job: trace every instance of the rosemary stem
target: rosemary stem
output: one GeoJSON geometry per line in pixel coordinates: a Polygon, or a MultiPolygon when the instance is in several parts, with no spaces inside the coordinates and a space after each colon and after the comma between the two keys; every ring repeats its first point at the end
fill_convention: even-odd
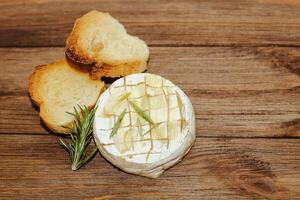
{"type": "Polygon", "coordinates": [[[97,148],[94,149],[92,153],[88,156],[86,158],[86,154],[87,148],[92,139],[93,126],[94,116],[97,108],[90,110],[86,107],[82,108],[83,107],[78,106],[80,110],[75,109],[74,107],[74,113],[68,113],[75,117],[75,119],[73,123],[72,128],[68,128],[70,129],[70,139],[68,143],[66,143],[63,139],[59,139],[61,146],[69,152],[69,154],[71,162],[71,169],[73,170],[77,170],[82,166],[88,162],[93,158],[97,151],[97,148]]]}

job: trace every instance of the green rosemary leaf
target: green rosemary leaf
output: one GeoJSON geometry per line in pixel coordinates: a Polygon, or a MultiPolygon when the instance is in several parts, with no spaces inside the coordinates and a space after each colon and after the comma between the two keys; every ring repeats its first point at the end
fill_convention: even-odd
{"type": "Polygon", "coordinates": [[[161,124],[156,124],[152,126],[151,126],[149,130],[147,130],[144,134],[143,132],[143,136],[144,136],[150,132],[152,130],[160,125],[161,124]]]}
{"type": "Polygon", "coordinates": [[[125,108],[118,118],[117,121],[114,126],[110,135],[110,137],[113,137],[117,132],[121,124],[121,122],[124,117],[126,113],[126,109],[125,108]]]}
{"type": "Polygon", "coordinates": [[[155,123],[146,112],[145,112],[138,106],[133,102],[129,100],[129,102],[130,104],[140,117],[141,117],[152,125],[155,125],[155,123]]]}
{"type": "Polygon", "coordinates": [[[138,132],[141,138],[143,137],[143,132],[141,123],[139,118],[137,118],[137,122],[138,132]]]}
{"type": "Polygon", "coordinates": [[[120,97],[119,101],[122,101],[128,98],[131,94],[131,92],[128,92],[126,93],[120,97]]]}
{"type": "Polygon", "coordinates": [[[96,154],[98,150],[96,146],[94,149],[87,158],[79,163],[79,168],[87,163],[91,160],[93,159],[93,158],[96,154]]]}
{"type": "Polygon", "coordinates": [[[59,138],[60,145],[64,148],[69,151],[71,149],[69,147],[62,138],[59,138]]]}
{"type": "Polygon", "coordinates": [[[92,139],[93,125],[94,117],[97,107],[91,110],[86,107],[82,107],[78,105],[78,109],[74,107],[74,113],[69,113],[75,118],[70,129],[69,127],[70,133],[70,139],[68,144],[62,139],[60,137],[59,141],[62,147],[68,151],[70,157],[72,170],[76,170],[91,160],[97,151],[96,147],[91,154],[86,158],[86,152],[89,145],[92,139]]]}
{"type": "Polygon", "coordinates": [[[66,112],[66,113],[75,117],[75,114],[70,112],[66,112]]]}

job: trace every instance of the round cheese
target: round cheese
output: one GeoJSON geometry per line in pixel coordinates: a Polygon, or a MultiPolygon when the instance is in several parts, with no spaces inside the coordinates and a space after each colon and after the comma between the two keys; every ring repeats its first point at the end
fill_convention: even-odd
{"type": "Polygon", "coordinates": [[[115,166],[126,172],[154,178],[159,176],[165,170],[178,162],[189,150],[193,144],[195,139],[195,117],[191,102],[184,92],[178,87],[171,82],[157,75],[146,73],[140,73],[127,76],[117,80],[101,95],[97,103],[98,108],[95,114],[94,127],[94,137],[97,145],[102,155],[115,166]]]}

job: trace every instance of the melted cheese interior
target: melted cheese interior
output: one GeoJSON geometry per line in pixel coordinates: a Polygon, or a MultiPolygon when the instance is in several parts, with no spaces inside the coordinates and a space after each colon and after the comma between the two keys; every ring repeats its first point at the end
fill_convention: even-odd
{"type": "Polygon", "coordinates": [[[181,145],[186,134],[186,131],[183,131],[186,126],[186,118],[185,105],[182,100],[183,92],[171,82],[159,76],[148,74],[137,74],[128,78],[122,78],[115,82],[101,98],[95,118],[97,135],[101,144],[107,152],[115,156],[119,156],[130,162],[143,163],[151,163],[164,158],[173,152],[181,145]],[[133,102],[140,108],[156,123],[155,127],[146,120],[130,105],[129,101],[133,102]],[[121,121],[120,126],[115,134],[111,138],[111,133],[113,128],[116,124],[118,118],[123,111],[126,112],[121,121]]]}

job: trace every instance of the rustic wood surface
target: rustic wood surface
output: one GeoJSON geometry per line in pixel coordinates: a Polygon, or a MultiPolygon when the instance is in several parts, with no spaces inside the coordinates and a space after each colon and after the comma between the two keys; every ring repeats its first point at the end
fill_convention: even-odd
{"type": "Polygon", "coordinates": [[[142,1],[134,0],[118,1],[99,0],[95,1],[29,0],[2,0],[0,4],[0,62],[1,66],[0,87],[0,199],[190,199],[300,199],[300,30],[300,1],[290,0],[200,1],[196,0],[176,1],[142,1]],[[64,56],[64,42],[76,18],[92,9],[96,9],[109,12],[123,23],[129,32],[146,40],[151,48],[151,57],[148,71],[166,77],[181,87],[190,97],[195,109],[197,125],[197,137],[196,142],[190,153],[177,165],[155,180],[126,174],[113,167],[98,154],[93,161],[75,173],[70,170],[67,153],[59,147],[57,135],[51,134],[40,121],[37,110],[32,104],[27,93],[27,78],[36,65],[52,62],[64,56]]]}
{"type": "MultiPolygon", "coordinates": [[[[171,80],[178,85],[190,96],[194,106],[197,120],[197,136],[262,137],[300,136],[300,79],[300,48],[242,47],[243,48],[232,47],[151,47],[151,59],[149,63],[149,71],[163,76],[171,80]]],[[[64,48],[1,48],[0,52],[2,65],[5,66],[3,73],[6,74],[0,80],[2,94],[1,99],[3,103],[0,107],[0,133],[49,134],[40,124],[37,111],[33,109],[27,93],[27,79],[34,66],[52,61],[63,56],[64,48]]]]}
{"type": "Polygon", "coordinates": [[[256,199],[260,198],[283,199],[297,199],[300,195],[299,185],[300,173],[300,152],[299,139],[261,139],[253,138],[249,139],[215,138],[197,138],[195,146],[181,163],[167,171],[162,177],[155,180],[126,174],[113,167],[100,156],[78,171],[71,172],[67,154],[64,150],[58,147],[57,137],[52,135],[10,135],[1,135],[1,139],[6,142],[0,146],[1,163],[6,163],[0,166],[1,173],[0,192],[3,198],[9,199],[14,198],[17,193],[19,197],[28,199],[39,198],[59,199],[63,198],[70,199],[121,199],[217,199],[256,199]],[[282,151],[282,147],[287,148],[282,151]]]}
{"type": "Polygon", "coordinates": [[[223,1],[177,0],[173,1],[163,0],[153,0],[149,1],[139,0],[87,0],[83,1],[79,0],[70,0],[66,1],[58,0],[42,0],[38,1],[34,0],[1,0],[0,9],[1,13],[0,18],[0,46],[59,46],[64,45],[67,36],[72,28],[75,19],[88,11],[95,9],[101,10],[109,12],[123,23],[126,27],[129,33],[142,37],[148,44],[161,46],[168,45],[250,45],[258,46],[265,45],[281,45],[285,46],[289,45],[296,46],[300,46],[299,23],[300,19],[299,10],[300,2],[297,0],[292,1],[290,0],[229,0],[223,1]]]}

